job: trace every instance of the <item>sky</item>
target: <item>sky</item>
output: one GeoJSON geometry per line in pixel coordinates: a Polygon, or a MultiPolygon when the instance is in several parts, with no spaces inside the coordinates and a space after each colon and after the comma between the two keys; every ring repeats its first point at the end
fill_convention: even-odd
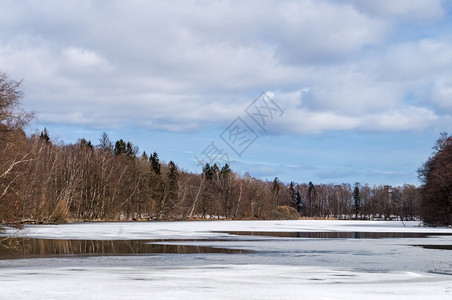
{"type": "Polygon", "coordinates": [[[44,1],[18,1],[0,0],[0,69],[14,79],[23,80],[22,108],[35,112],[37,117],[28,130],[30,134],[46,127],[53,142],[69,144],[84,138],[96,145],[105,131],[113,142],[124,138],[148,153],[157,152],[163,162],[174,161],[180,169],[199,173],[204,163],[229,163],[234,171],[267,180],[277,177],[283,182],[316,183],[420,184],[416,171],[431,154],[431,148],[442,131],[452,132],[452,1],[430,0],[298,0],[276,0],[96,1],[92,0],[44,1]]]}

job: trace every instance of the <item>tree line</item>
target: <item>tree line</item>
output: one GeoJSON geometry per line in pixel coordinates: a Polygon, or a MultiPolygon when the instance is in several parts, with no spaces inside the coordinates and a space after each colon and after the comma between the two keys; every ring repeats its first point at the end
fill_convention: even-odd
{"type": "MultiPolygon", "coordinates": [[[[241,175],[233,171],[229,165],[205,164],[198,174],[179,169],[176,162],[162,163],[157,153],[139,153],[139,149],[132,142],[121,139],[113,143],[105,132],[96,145],[82,138],[75,144],[65,144],[52,140],[47,129],[28,137],[22,129],[33,116],[20,110],[18,105],[21,97],[20,83],[10,79],[2,72],[0,81],[0,223],[21,222],[58,223],[70,220],[176,220],[199,219],[292,219],[302,217],[310,218],[363,219],[391,219],[414,220],[424,215],[425,196],[430,190],[409,185],[393,187],[387,185],[345,184],[282,183],[277,177],[273,181],[261,180],[247,174],[241,175]]],[[[423,169],[422,174],[427,174],[437,166],[433,162],[423,169]]],[[[427,183],[431,181],[429,175],[424,175],[427,183]]],[[[450,178],[450,174],[445,174],[445,178],[450,178]]]]}
{"type": "Polygon", "coordinates": [[[228,165],[221,166],[206,164],[198,174],[180,170],[174,162],[162,163],[157,153],[139,155],[134,143],[121,140],[112,143],[106,133],[102,135],[97,146],[83,139],[74,144],[53,143],[50,139],[47,130],[29,137],[19,130],[9,132],[9,139],[1,141],[2,156],[1,165],[2,178],[0,182],[1,196],[0,208],[2,221],[24,220],[55,223],[71,220],[134,220],[143,219],[163,220],[207,218],[224,219],[261,219],[307,217],[334,218],[387,219],[397,216],[409,221],[419,216],[419,190],[410,184],[399,187],[340,184],[284,184],[276,178],[272,181],[264,181],[248,175],[242,176],[232,171],[228,165]]]}

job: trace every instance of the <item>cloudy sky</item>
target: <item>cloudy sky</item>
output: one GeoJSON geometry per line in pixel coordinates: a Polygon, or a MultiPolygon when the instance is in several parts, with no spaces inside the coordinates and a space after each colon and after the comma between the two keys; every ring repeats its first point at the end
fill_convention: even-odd
{"type": "Polygon", "coordinates": [[[29,132],[47,127],[54,141],[72,143],[83,137],[97,144],[102,132],[107,132],[112,140],[129,140],[147,152],[157,151],[163,161],[173,160],[182,169],[199,172],[198,160],[208,161],[216,150],[228,156],[233,170],[264,179],[279,178],[286,182],[342,183],[397,184],[419,184],[416,171],[430,155],[432,146],[441,131],[452,132],[452,2],[437,0],[333,0],[157,1],[16,1],[0,0],[0,68],[13,78],[24,80],[23,108],[37,112],[37,118],[29,132]],[[260,107],[267,117],[264,128],[257,124],[265,118],[251,112],[260,107]],[[266,102],[254,101],[263,91],[272,98],[266,102]],[[239,139],[231,133],[242,133],[245,127],[249,135],[239,139]],[[275,109],[265,110],[265,102],[275,109]]]}

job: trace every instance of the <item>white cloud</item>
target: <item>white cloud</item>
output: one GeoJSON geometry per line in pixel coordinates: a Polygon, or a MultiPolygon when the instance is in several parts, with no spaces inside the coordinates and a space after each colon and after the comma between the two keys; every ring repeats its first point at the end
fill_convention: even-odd
{"type": "Polygon", "coordinates": [[[421,109],[414,107],[408,107],[404,109],[376,114],[367,114],[360,116],[346,116],[331,112],[320,112],[305,110],[294,110],[287,113],[284,119],[275,121],[272,130],[281,132],[292,133],[318,133],[324,131],[342,131],[346,130],[363,131],[399,131],[425,129],[435,124],[438,118],[433,112],[426,109],[421,109]]]}
{"type": "Polygon", "coordinates": [[[452,76],[448,77],[450,78],[444,79],[442,78],[436,81],[433,87],[432,96],[432,101],[438,108],[439,113],[444,114],[452,114],[452,76]]]}
{"type": "Polygon", "coordinates": [[[363,47],[381,43],[387,33],[388,25],[381,21],[366,16],[348,6],[342,6],[321,1],[303,1],[299,2],[289,2],[280,8],[279,15],[274,16],[282,25],[275,25],[279,30],[274,34],[277,41],[277,54],[281,56],[283,62],[291,64],[322,64],[336,61],[356,55],[363,47]]]}
{"type": "Polygon", "coordinates": [[[449,74],[452,67],[452,40],[445,38],[440,39],[422,39],[417,41],[406,43],[402,43],[388,47],[386,53],[382,59],[381,78],[388,80],[405,81],[434,80],[440,74],[445,72],[449,74]]]}
{"type": "Polygon", "coordinates": [[[323,131],[350,130],[361,131],[399,131],[424,129],[432,126],[436,124],[439,118],[434,112],[429,109],[402,104],[383,110],[376,110],[370,109],[353,114],[349,114],[341,109],[336,110],[332,109],[312,109],[308,106],[302,106],[304,93],[299,91],[285,94],[276,94],[274,99],[282,107],[285,112],[283,117],[272,122],[270,130],[277,132],[304,133],[317,133],[323,131]]]}
{"type": "Polygon", "coordinates": [[[16,78],[24,78],[26,97],[23,104],[37,112],[41,121],[77,124],[105,129],[126,126],[137,126],[175,131],[195,130],[207,125],[231,121],[263,90],[275,90],[275,100],[281,101],[287,114],[275,126],[275,130],[295,132],[319,132],[325,130],[405,130],[426,128],[441,121],[436,115],[452,113],[449,99],[452,79],[452,41],[441,36],[406,39],[399,43],[394,35],[400,22],[426,20],[433,22],[445,14],[441,1],[294,1],[156,1],[110,2],[82,1],[10,2],[0,10],[0,67],[16,78]],[[407,98],[411,93],[418,100],[412,104],[407,98]]]}
{"type": "Polygon", "coordinates": [[[408,106],[399,108],[398,110],[386,112],[383,114],[370,114],[361,119],[359,127],[355,129],[384,131],[398,131],[424,129],[427,128],[434,124],[438,118],[435,113],[427,109],[408,106]]]}
{"type": "Polygon", "coordinates": [[[395,108],[399,103],[402,95],[401,91],[390,83],[379,81],[375,79],[373,74],[363,71],[354,70],[354,68],[330,68],[328,71],[315,74],[316,78],[309,90],[305,95],[304,105],[318,111],[332,111],[351,116],[361,115],[367,112],[384,112],[395,108]]]}
{"type": "Polygon", "coordinates": [[[104,69],[103,71],[113,71],[108,65],[105,59],[99,56],[96,52],[86,49],[74,47],[62,48],[62,61],[63,67],[67,67],[70,71],[81,72],[89,72],[98,71],[104,69]]]}
{"type": "Polygon", "coordinates": [[[444,0],[399,0],[395,1],[389,0],[345,0],[343,1],[351,3],[358,9],[372,16],[396,18],[401,18],[405,20],[409,20],[418,21],[435,18],[441,18],[445,14],[441,4],[445,2],[444,0]]]}

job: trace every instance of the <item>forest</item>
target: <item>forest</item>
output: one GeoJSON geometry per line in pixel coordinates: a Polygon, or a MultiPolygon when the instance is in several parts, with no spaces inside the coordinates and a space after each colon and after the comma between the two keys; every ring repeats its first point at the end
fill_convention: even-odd
{"type": "Polygon", "coordinates": [[[298,183],[284,183],[276,178],[270,182],[247,175],[236,174],[227,164],[222,166],[205,164],[198,174],[179,169],[176,162],[161,162],[157,152],[139,152],[139,148],[130,141],[122,140],[112,141],[105,132],[96,144],[82,138],[74,145],[52,140],[47,129],[29,136],[23,130],[34,116],[20,109],[20,101],[23,96],[20,86],[21,82],[10,79],[6,73],[0,73],[0,220],[1,224],[42,223],[61,223],[71,221],[120,221],[143,220],[250,219],[286,219],[309,218],[411,220],[422,218],[430,225],[451,225],[452,181],[452,138],[446,134],[442,135],[435,146],[433,155],[418,172],[424,184],[420,187],[407,184],[402,186],[372,185],[356,183],[330,184],[298,183]]]}

